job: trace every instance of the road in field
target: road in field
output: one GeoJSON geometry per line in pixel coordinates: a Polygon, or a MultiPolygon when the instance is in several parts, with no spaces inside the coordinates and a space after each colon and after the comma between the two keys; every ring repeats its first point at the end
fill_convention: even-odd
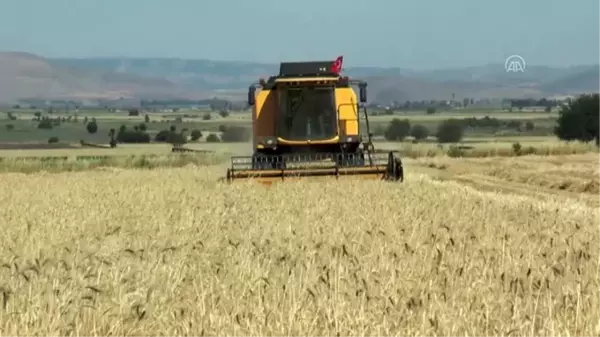
{"type": "Polygon", "coordinates": [[[502,159],[430,159],[406,160],[406,179],[410,179],[411,173],[424,173],[436,179],[446,181],[455,181],[482,191],[491,191],[501,193],[531,196],[544,200],[554,196],[562,197],[571,201],[576,200],[591,207],[600,207],[600,198],[598,192],[598,154],[587,154],[558,157],[554,159],[534,158],[504,159],[505,165],[500,164],[502,159]]]}

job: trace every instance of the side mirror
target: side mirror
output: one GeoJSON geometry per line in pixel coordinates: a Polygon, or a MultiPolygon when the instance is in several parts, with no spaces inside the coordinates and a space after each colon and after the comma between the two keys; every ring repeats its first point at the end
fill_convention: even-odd
{"type": "Polygon", "coordinates": [[[254,86],[250,86],[248,92],[248,102],[249,106],[254,106],[255,102],[255,97],[256,89],[254,86]]]}
{"type": "Polygon", "coordinates": [[[359,84],[359,99],[361,103],[366,103],[367,101],[367,84],[363,82],[359,84]]]}

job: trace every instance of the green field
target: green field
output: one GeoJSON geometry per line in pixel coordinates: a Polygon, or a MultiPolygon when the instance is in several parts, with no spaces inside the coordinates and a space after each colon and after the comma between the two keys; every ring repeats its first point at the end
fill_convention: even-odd
{"type": "MultiPolygon", "coordinates": [[[[111,113],[104,110],[86,110],[78,112],[72,111],[68,113],[59,111],[52,114],[44,112],[42,116],[64,119],[59,125],[50,130],[37,129],[38,121],[34,120],[34,111],[28,110],[11,110],[14,120],[10,120],[6,111],[0,114],[0,143],[15,142],[47,142],[50,137],[58,137],[61,143],[77,143],[81,140],[96,143],[108,143],[108,131],[112,128],[117,129],[122,125],[132,127],[145,121],[144,114],[134,117],[128,116],[126,111],[111,113]],[[94,134],[87,133],[84,123],[84,117],[96,119],[99,127],[98,132],[94,134]]],[[[508,112],[500,110],[462,110],[455,112],[440,112],[433,115],[427,115],[421,111],[399,112],[393,115],[376,115],[369,117],[371,132],[378,136],[382,135],[389,122],[394,118],[407,119],[413,124],[421,124],[428,128],[431,132],[435,131],[441,121],[451,118],[461,119],[474,117],[479,118],[489,117],[498,119],[504,122],[514,121],[522,123],[529,122],[535,124],[533,130],[517,130],[517,128],[468,128],[464,131],[466,137],[500,138],[504,137],[539,136],[550,136],[557,117],[556,113],[534,112],[530,111],[518,112],[508,112]]],[[[224,119],[217,113],[204,110],[183,110],[175,113],[171,112],[148,113],[150,121],[147,125],[148,132],[152,137],[161,130],[167,129],[174,124],[178,130],[185,128],[191,131],[195,129],[201,130],[205,136],[212,132],[218,132],[219,126],[251,126],[251,118],[249,112],[233,113],[224,119]],[[205,114],[210,114],[210,120],[203,120],[205,114]]],[[[372,111],[373,115],[381,112],[372,111]]],[[[364,119],[360,124],[365,125],[364,119]]]]}
{"type": "MultiPolygon", "coordinates": [[[[251,127],[251,117],[249,112],[235,112],[223,118],[219,113],[206,110],[187,110],[147,113],[150,122],[146,123],[145,111],[138,116],[128,116],[127,111],[109,112],[105,110],[57,111],[51,114],[41,112],[42,118],[61,119],[60,123],[51,129],[39,129],[35,110],[14,110],[0,113],[0,152],[2,171],[35,171],[41,169],[66,170],[96,166],[138,167],[147,165],[162,166],[223,162],[231,155],[251,155],[253,151],[250,140],[233,143],[206,143],[206,137],[224,127],[236,126],[251,127]],[[123,125],[130,128],[145,123],[152,140],[158,132],[174,126],[179,130],[188,129],[187,136],[194,129],[200,130],[203,135],[198,141],[190,141],[184,146],[190,149],[212,151],[214,155],[198,154],[171,154],[172,145],[164,143],[134,144],[120,144],[115,148],[97,148],[80,145],[80,141],[107,146],[109,140],[108,133],[111,128],[118,129],[123,125]],[[98,131],[91,135],[86,129],[84,120],[97,120],[98,131]],[[36,164],[31,160],[40,157],[55,157],[36,164]],[[51,136],[59,139],[58,144],[47,144],[51,136]]],[[[510,112],[499,110],[476,110],[442,111],[429,116],[423,111],[398,112],[392,115],[384,115],[382,111],[370,111],[369,121],[377,150],[398,150],[401,156],[413,158],[443,156],[484,157],[497,156],[513,156],[519,154],[569,154],[596,151],[595,147],[589,144],[559,142],[552,133],[557,117],[557,113],[536,112],[532,111],[510,112]],[[487,118],[500,120],[501,127],[467,127],[461,143],[440,145],[432,135],[416,144],[409,138],[402,142],[388,142],[383,137],[384,130],[394,118],[408,119],[412,125],[420,124],[429,129],[430,134],[434,134],[439,124],[446,119],[487,118]],[[514,126],[523,124],[530,121],[535,127],[528,130],[514,126]],[[522,149],[515,152],[515,145],[522,149]]],[[[366,121],[362,120],[363,128],[366,121]]]]}

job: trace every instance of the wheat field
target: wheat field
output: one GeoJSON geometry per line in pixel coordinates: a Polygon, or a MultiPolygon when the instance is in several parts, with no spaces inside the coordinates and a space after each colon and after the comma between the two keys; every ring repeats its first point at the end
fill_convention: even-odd
{"type": "Polygon", "coordinates": [[[77,172],[24,174],[8,173],[0,174],[0,225],[0,335],[501,335],[520,336],[543,335],[599,335],[599,208],[560,194],[541,197],[480,190],[453,180],[439,181],[429,174],[409,171],[405,184],[361,181],[274,185],[270,189],[250,183],[226,185],[217,182],[223,166],[184,167],[143,170],[108,168],[77,172]]]}

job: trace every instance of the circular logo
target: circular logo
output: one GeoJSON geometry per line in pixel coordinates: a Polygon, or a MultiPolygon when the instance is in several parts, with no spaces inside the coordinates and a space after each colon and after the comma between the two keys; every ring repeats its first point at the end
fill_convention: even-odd
{"type": "Polygon", "coordinates": [[[524,58],[519,55],[510,55],[505,61],[505,65],[504,65],[506,72],[524,72],[526,68],[526,62],[524,58]]]}

